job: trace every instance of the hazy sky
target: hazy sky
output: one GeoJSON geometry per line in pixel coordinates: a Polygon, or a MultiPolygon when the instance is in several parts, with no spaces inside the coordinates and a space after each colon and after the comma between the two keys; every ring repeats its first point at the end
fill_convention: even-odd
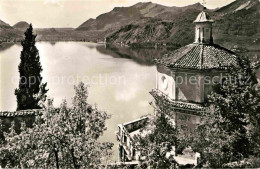
{"type": "MultiPolygon", "coordinates": [[[[169,6],[184,6],[192,4],[199,2],[202,4],[203,0],[0,0],[0,19],[7,23],[11,25],[11,26],[20,21],[26,21],[33,24],[34,26],[39,28],[50,27],[77,27],[86,20],[90,18],[95,18],[99,15],[103,13],[111,11],[114,7],[129,6],[133,5],[138,2],[146,2],[153,1],[151,2],[169,6]]],[[[235,0],[207,0],[206,8],[215,8],[223,6],[230,3],[235,0]]]]}

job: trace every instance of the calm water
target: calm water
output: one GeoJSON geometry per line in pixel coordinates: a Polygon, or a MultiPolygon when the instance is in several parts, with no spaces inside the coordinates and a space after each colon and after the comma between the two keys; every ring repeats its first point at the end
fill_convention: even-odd
{"type": "MultiPolygon", "coordinates": [[[[96,104],[101,109],[113,116],[107,122],[107,130],[101,139],[115,143],[113,161],[117,160],[117,144],[115,133],[118,124],[134,120],[140,116],[153,113],[153,109],[148,103],[153,100],[149,93],[155,87],[156,69],[151,62],[153,58],[162,56],[167,51],[161,50],[149,50],[147,49],[133,50],[126,48],[105,47],[105,46],[92,43],[70,42],[61,42],[53,43],[41,42],[36,44],[40,54],[43,70],[42,75],[49,89],[48,96],[54,99],[54,104],[57,108],[63,99],[66,99],[70,105],[74,94],[74,90],[73,86],[82,81],[89,84],[89,103],[96,104]]],[[[0,111],[14,111],[16,108],[16,99],[14,93],[14,89],[18,87],[18,81],[19,77],[18,70],[18,65],[20,61],[20,54],[22,47],[18,44],[13,45],[7,45],[0,50],[0,62],[1,66],[0,87],[1,92],[0,111]]],[[[249,55],[255,56],[259,56],[259,52],[253,52],[249,55]]],[[[257,76],[260,77],[260,71],[258,71],[257,76]]]]}
{"type": "MultiPolygon", "coordinates": [[[[113,160],[117,160],[117,145],[115,133],[118,124],[133,120],[143,115],[148,114],[153,112],[153,108],[148,103],[153,100],[149,93],[155,86],[155,74],[156,68],[142,59],[134,58],[136,59],[123,58],[116,52],[105,48],[104,46],[91,43],[69,42],[63,42],[53,43],[41,42],[36,44],[40,54],[43,70],[42,75],[49,89],[48,96],[54,98],[54,105],[59,106],[63,98],[70,103],[74,93],[73,85],[80,81],[89,82],[89,103],[96,104],[100,108],[113,116],[107,122],[107,130],[101,140],[111,141],[115,143],[114,149],[115,153],[113,160]]],[[[16,98],[14,94],[14,89],[18,87],[18,65],[20,61],[20,53],[22,48],[19,44],[15,44],[4,49],[0,50],[1,76],[0,88],[1,90],[0,111],[8,110],[13,112],[16,108],[16,98]]]]}

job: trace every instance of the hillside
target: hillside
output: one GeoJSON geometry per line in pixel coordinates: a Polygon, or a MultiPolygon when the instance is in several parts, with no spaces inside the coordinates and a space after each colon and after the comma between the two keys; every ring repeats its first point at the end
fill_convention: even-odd
{"type": "Polygon", "coordinates": [[[237,12],[238,11],[245,9],[248,9],[253,7],[260,1],[256,0],[237,0],[217,10],[216,11],[216,12],[221,14],[224,15],[237,12]]]}
{"type": "MultiPolygon", "coordinates": [[[[138,3],[129,7],[116,7],[111,11],[100,15],[95,19],[90,19],[83,23],[77,29],[69,28],[42,28],[34,29],[38,36],[37,35],[37,40],[42,41],[103,41],[106,36],[107,43],[118,43],[131,44],[138,47],[146,46],[165,45],[182,46],[193,42],[194,38],[194,26],[193,22],[203,7],[199,2],[195,4],[183,7],[170,7],[148,2],[145,3],[138,3]]],[[[236,0],[230,4],[214,10],[207,10],[215,21],[213,29],[214,33],[214,41],[229,48],[237,47],[241,47],[255,50],[260,48],[260,24],[260,4],[259,0],[236,0]]],[[[0,20],[0,40],[4,41],[8,40],[15,41],[22,39],[25,28],[28,24],[25,22],[19,22],[12,27],[4,22],[0,20]]]]}
{"type": "Polygon", "coordinates": [[[199,13],[201,8],[193,8],[187,9],[175,14],[172,13],[171,16],[175,19],[170,20],[168,15],[164,13],[154,18],[150,18],[145,21],[140,23],[136,22],[130,25],[123,27],[109,36],[107,38],[107,42],[113,43],[114,42],[122,42],[127,44],[136,43],[140,44],[141,43],[149,43],[153,42],[160,43],[169,43],[179,45],[184,45],[190,43],[194,38],[194,28],[193,21],[199,13]]]}
{"type": "Polygon", "coordinates": [[[172,20],[179,15],[184,12],[189,10],[193,10],[196,9],[201,11],[202,7],[199,3],[192,5],[184,7],[169,7],[150,2],[141,2],[129,7],[116,7],[111,11],[110,12],[99,15],[96,19],[90,19],[85,22],[79,26],[76,30],[83,30],[87,31],[92,30],[106,30],[117,27],[121,27],[127,24],[130,24],[143,19],[144,18],[158,18],[166,20],[172,20]]]}
{"type": "Polygon", "coordinates": [[[36,40],[41,41],[71,41],[78,40],[78,41],[84,38],[84,36],[77,35],[73,28],[35,28],[34,31],[37,35],[37,36],[36,40]]]}
{"type": "Polygon", "coordinates": [[[28,23],[24,21],[21,21],[19,22],[14,25],[13,24],[13,28],[23,31],[25,31],[29,26],[29,24],[28,23]]]}
{"type": "Polygon", "coordinates": [[[97,35],[97,38],[104,40],[102,32],[106,32],[105,34],[106,36],[123,27],[126,25],[131,24],[139,25],[143,23],[143,24],[147,24],[147,22],[150,22],[150,19],[163,20],[167,21],[168,20],[172,20],[181,17],[184,13],[188,13],[188,15],[191,13],[196,12],[196,14],[203,8],[199,3],[192,5],[184,7],[169,7],[149,2],[145,3],[138,3],[132,6],[128,7],[116,7],[111,11],[107,13],[103,14],[99,16],[95,19],[90,19],[85,22],[75,29],[78,31],[87,31],[85,32],[99,31],[99,35],[97,35]]]}
{"type": "Polygon", "coordinates": [[[0,21],[0,29],[12,29],[12,27],[8,24],[1,20],[0,21]]]}
{"type": "Polygon", "coordinates": [[[0,41],[16,41],[14,40],[22,38],[21,33],[21,32],[16,30],[8,24],[4,22],[1,19],[0,21],[0,41]]]}
{"type": "MultiPolygon", "coordinates": [[[[181,8],[182,10],[175,8],[178,12],[166,10],[152,18],[148,19],[144,22],[137,21],[122,27],[116,31],[107,36],[107,41],[110,43],[120,43],[131,44],[136,43],[140,44],[147,43],[153,43],[152,46],[156,43],[169,43],[182,46],[193,42],[194,38],[194,24],[191,24],[201,10],[199,3],[190,6],[181,8]]],[[[231,48],[235,46],[252,49],[259,49],[260,39],[259,33],[260,25],[259,26],[260,18],[260,2],[257,0],[236,0],[236,1],[215,11],[214,10],[208,11],[215,21],[214,26],[214,38],[216,42],[231,48]]]]}
{"type": "MultiPolygon", "coordinates": [[[[111,11],[110,12],[99,15],[96,19],[90,19],[85,22],[79,26],[76,30],[82,30],[86,31],[93,30],[106,30],[118,27],[121,27],[127,24],[129,24],[146,16],[153,15],[154,12],[149,9],[154,8],[155,8],[155,4],[151,3],[138,3],[134,5],[129,7],[116,7],[111,11]],[[147,12],[150,11],[152,12],[147,12]]],[[[159,5],[156,4],[157,8],[163,8],[163,6],[159,5]]]]}
{"type": "Polygon", "coordinates": [[[215,17],[216,21],[214,27],[214,34],[216,35],[215,39],[221,44],[228,46],[233,46],[237,45],[245,48],[252,49],[256,49],[260,50],[259,46],[260,44],[260,4],[259,0],[238,0],[222,8],[221,8],[215,12],[215,17]]]}

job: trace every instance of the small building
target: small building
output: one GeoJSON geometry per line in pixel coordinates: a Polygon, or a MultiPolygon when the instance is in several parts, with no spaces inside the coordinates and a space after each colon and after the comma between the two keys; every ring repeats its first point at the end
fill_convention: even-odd
{"type": "MultiPolygon", "coordinates": [[[[194,133],[197,125],[201,123],[200,114],[207,110],[204,104],[206,102],[214,84],[219,82],[227,75],[227,70],[231,67],[237,65],[237,57],[235,53],[214,43],[213,38],[212,29],[213,21],[204,9],[197,17],[195,21],[195,39],[193,43],[183,47],[171,53],[165,55],[161,58],[155,60],[157,66],[156,81],[156,89],[154,89],[150,92],[156,101],[158,99],[163,100],[163,103],[169,107],[169,114],[167,114],[183,133],[187,133],[187,135],[194,133]]],[[[186,165],[187,164],[192,164],[196,165],[199,154],[192,151],[191,149],[187,148],[182,155],[175,156],[176,161],[180,164],[186,165]]],[[[130,144],[125,144],[119,143],[123,145],[119,150],[119,162],[139,160],[130,153],[134,151],[130,144]],[[123,154],[121,148],[125,151],[127,155],[123,154]]],[[[131,123],[121,124],[120,133],[127,133],[126,139],[133,139],[132,134],[138,130],[132,131],[127,129],[128,125],[136,126],[136,122],[129,122],[131,123]]]]}

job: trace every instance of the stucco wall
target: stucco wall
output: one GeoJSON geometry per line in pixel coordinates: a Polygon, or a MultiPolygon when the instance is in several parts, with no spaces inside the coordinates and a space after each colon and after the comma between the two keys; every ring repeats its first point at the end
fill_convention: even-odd
{"type": "Polygon", "coordinates": [[[177,96],[176,100],[184,101],[199,102],[203,102],[204,100],[203,86],[204,86],[203,80],[203,76],[197,73],[178,73],[178,75],[176,75],[177,91],[177,96]]]}
{"type": "Polygon", "coordinates": [[[201,42],[202,40],[203,38],[205,43],[209,43],[211,42],[212,30],[212,23],[197,23],[195,29],[195,42],[197,43],[201,42]],[[200,41],[199,40],[200,38],[200,41]]]}
{"type": "Polygon", "coordinates": [[[175,75],[169,76],[169,75],[158,72],[157,75],[157,80],[158,84],[157,89],[161,91],[172,99],[175,99],[176,92],[175,89],[175,82],[172,76],[173,76],[175,75]]]}

